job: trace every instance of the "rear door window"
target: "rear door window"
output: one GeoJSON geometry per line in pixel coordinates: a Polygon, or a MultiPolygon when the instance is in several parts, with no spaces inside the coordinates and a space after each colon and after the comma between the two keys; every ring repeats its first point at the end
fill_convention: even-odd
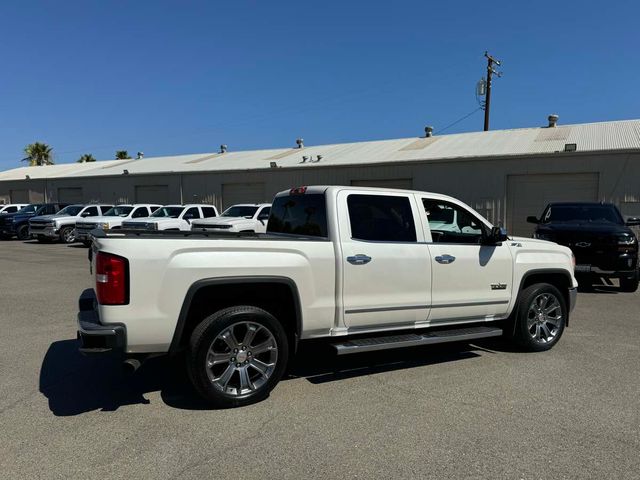
{"type": "Polygon", "coordinates": [[[410,198],[402,196],[372,195],[353,194],[348,196],[347,200],[352,238],[357,240],[391,242],[416,242],[417,240],[415,224],[411,208],[410,198]]]}
{"type": "Polygon", "coordinates": [[[202,207],[203,215],[204,218],[207,218],[216,217],[216,212],[214,208],[212,207],[202,207]]]}
{"type": "Polygon", "coordinates": [[[267,233],[290,234],[317,237],[328,237],[325,198],[324,194],[303,194],[295,195],[290,195],[278,197],[273,201],[267,227],[267,233]]]}

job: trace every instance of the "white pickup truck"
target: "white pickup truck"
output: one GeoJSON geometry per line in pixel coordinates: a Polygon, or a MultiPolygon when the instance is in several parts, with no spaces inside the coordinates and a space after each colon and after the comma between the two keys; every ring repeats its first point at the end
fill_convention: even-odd
{"type": "Polygon", "coordinates": [[[158,230],[163,231],[187,231],[191,230],[191,222],[198,219],[216,217],[218,214],[217,209],[211,205],[189,204],[191,205],[168,205],[160,207],[152,214],[148,217],[128,220],[122,223],[122,229],[150,231],[158,230]]]}
{"type": "Polygon", "coordinates": [[[118,229],[122,227],[123,222],[132,219],[148,217],[162,205],[152,204],[137,204],[133,205],[125,204],[121,204],[115,206],[107,211],[102,216],[86,219],[81,219],[76,222],[75,233],[76,240],[82,242],[85,246],[89,246],[91,242],[90,232],[95,229],[107,230],[114,229],[118,229]]]}
{"type": "Polygon", "coordinates": [[[573,259],[570,249],[550,242],[527,238],[509,237],[462,202],[448,196],[422,192],[355,187],[315,186],[282,191],[274,199],[266,234],[244,233],[231,234],[190,232],[97,232],[91,252],[96,287],[81,294],[78,321],[80,349],[85,354],[119,353],[127,362],[136,364],[150,354],[186,352],[188,374],[198,392],[215,406],[241,406],[264,398],[282,377],[291,354],[302,340],[324,338],[333,344],[337,355],[465,340],[504,335],[525,351],[544,351],[559,341],[577,299],[573,259]],[[430,211],[455,210],[456,225],[439,231],[440,217],[431,228],[430,211]]]}
{"type": "Polygon", "coordinates": [[[57,240],[63,243],[73,243],[76,241],[75,234],[75,228],[76,222],[84,218],[91,217],[97,217],[104,214],[114,206],[111,205],[69,205],[64,208],[55,214],[32,217],[29,221],[29,232],[30,236],[34,237],[41,243],[57,240]]]}
{"type": "Polygon", "coordinates": [[[238,204],[230,207],[223,212],[220,216],[196,221],[192,222],[191,231],[216,231],[265,233],[267,223],[270,213],[271,204],[238,204]]]}

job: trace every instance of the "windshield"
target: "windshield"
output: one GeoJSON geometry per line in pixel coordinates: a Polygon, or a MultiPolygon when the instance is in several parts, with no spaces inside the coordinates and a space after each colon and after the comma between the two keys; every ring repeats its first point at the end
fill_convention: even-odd
{"type": "Polygon", "coordinates": [[[161,207],[150,216],[155,217],[159,217],[178,218],[183,211],[185,207],[161,207]]]}
{"type": "Polygon", "coordinates": [[[133,207],[129,206],[117,206],[108,210],[104,215],[105,216],[116,216],[125,217],[132,211],[133,207]]]}
{"type": "Polygon", "coordinates": [[[76,216],[84,207],[80,205],[71,205],[66,207],[59,211],[56,215],[61,216],[76,216]]]}
{"type": "Polygon", "coordinates": [[[590,205],[580,206],[556,205],[548,208],[543,218],[543,223],[554,222],[591,222],[623,224],[624,223],[616,208],[612,205],[590,205]]]}
{"type": "Polygon", "coordinates": [[[16,213],[20,213],[24,214],[28,213],[36,213],[39,208],[43,206],[42,205],[36,204],[31,204],[26,206],[25,206],[16,213]]]}
{"type": "Polygon", "coordinates": [[[239,217],[252,218],[258,209],[258,207],[254,206],[233,206],[225,210],[221,215],[221,217],[239,217]]]}

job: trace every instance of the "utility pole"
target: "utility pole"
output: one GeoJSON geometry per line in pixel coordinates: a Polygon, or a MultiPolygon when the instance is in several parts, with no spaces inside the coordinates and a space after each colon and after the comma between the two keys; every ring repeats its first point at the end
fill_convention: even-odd
{"type": "Polygon", "coordinates": [[[484,131],[488,131],[489,129],[490,102],[491,96],[492,78],[493,73],[500,78],[502,74],[494,69],[494,65],[496,66],[500,66],[501,62],[490,55],[485,51],[484,55],[487,59],[487,69],[486,92],[486,98],[484,108],[485,113],[484,118],[484,131]]]}

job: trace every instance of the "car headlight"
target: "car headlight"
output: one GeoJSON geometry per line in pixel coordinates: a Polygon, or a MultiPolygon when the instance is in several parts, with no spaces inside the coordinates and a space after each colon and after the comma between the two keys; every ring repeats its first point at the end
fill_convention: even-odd
{"type": "Polygon", "coordinates": [[[620,234],[618,235],[617,236],[617,241],[618,245],[633,245],[637,243],[637,239],[634,235],[626,234],[620,234]]]}
{"type": "Polygon", "coordinates": [[[110,227],[109,223],[101,223],[103,224],[99,224],[100,228],[102,228],[104,230],[108,230],[110,227]]]}

